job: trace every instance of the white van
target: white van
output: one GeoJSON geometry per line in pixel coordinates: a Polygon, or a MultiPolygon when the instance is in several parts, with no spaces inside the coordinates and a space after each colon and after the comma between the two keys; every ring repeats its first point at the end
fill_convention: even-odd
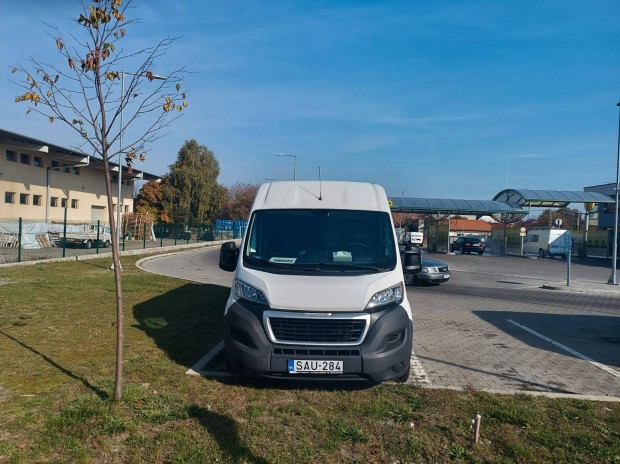
{"type": "MultiPolygon", "coordinates": [[[[228,368],[244,376],[254,377],[323,378],[342,379],[364,377],[375,383],[390,379],[405,381],[409,374],[413,332],[411,309],[406,295],[399,249],[386,193],[380,185],[352,182],[293,181],[261,184],[254,202],[247,230],[240,249],[234,242],[223,243],[220,255],[220,268],[236,273],[225,311],[225,351],[228,368]]],[[[408,246],[404,258],[406,271],[420,272],[421,257],[419,247],[408,246]]]]}
{"type": "Polygon", "coordinates": [[[566,258],[565,239],[564,235],[571,232],[564,229],[540,228],[535,228],[527,232],[524,242],[524,253],[538,254],[542,259],[546,256],[550,257],[559,256],[566,258]]]}

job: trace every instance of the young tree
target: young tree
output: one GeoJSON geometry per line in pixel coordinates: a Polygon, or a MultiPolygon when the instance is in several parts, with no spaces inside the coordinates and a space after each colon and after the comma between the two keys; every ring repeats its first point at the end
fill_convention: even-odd
{"type": "Polygon", "coordinates": [[[227,189],[227,197],[226,202],[220,213],[220,218],[223,219],[243,220],[248,219],[250,212],[253,203],[258,189],[258,185],[240,183],[236,183],[231,188],[227,189]]]}
{"type": "Polygon", "coordinates": [[[213,221],[224,204],[226,197],[226,189],[216,182],[220,171],[218,162],[213,153],[206,146],[198,144],[196,140],[188,140],[180,150],[176,162],[169,166],[170,170],[163,185],[166,208],[170,208],[174,222],[195,223],[205,223],[213,221]]]}
{"type": "MultiPolygon", "coordinates": [[[[110,228],[115,229],[110,163],[114,157],[118,157],[120,167],[122,157],[131,171],[134,160],[144,160],[148,145],[164,135],[161,131],[170,124],[187,104],[179,84],[184,68],[177,69],[163,78],[155,74],[156,61],[169,50],[175,39],[166,39],[149,48],[128,52],[121,47],[128,36],[126,28],[135,22],[124,17],[131,0],[124,5],[121,0],[94,0],[81,3],[82,11],[74,22],[76,32],[65,35],[57,28],[51,28],[50,33],[59,54],[58,59],[50,62],[30,58],[28,66],[17,65],[12,72],[22,74],[23,80],[16,83],[25,90],[15,101],[29,105],[27,114],[33,111],[47,118],[51,122],[61,122],[67,124],[93,153],[103,159],[110,228]],[[138,119],[149,121],[138,129],[129,141],[123,141],[123,135],[129,135],[126,129],[138,119]],[[129,78],[125,90],[125,76],[129,78]]],[[[112,240],[117,320],[116,369],[114,399],[120,401],[122,394],[123,372],[123,306],[121,268],[117,237],[115,233],[112,240]]]]}

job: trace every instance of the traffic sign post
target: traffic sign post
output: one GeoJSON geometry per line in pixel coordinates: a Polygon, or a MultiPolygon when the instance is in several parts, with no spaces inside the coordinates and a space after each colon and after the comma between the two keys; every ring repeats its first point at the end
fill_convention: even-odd
{"type": "Polygon", "coordinates": [[[521,251],[520,255],[523,256],[524,254],[524,238],[526,235],[526,229],[525,227],[521,227],[520,229],[521,247],[521,251]]]}
{"type": "Polygon", "coordinates": [[[563,236],[564,238],[564,247],[567,265],[567,280],[566,287],[570,286],[571,270],[572,246],[573,241],[571,231],[566,231],[563,236]]]}

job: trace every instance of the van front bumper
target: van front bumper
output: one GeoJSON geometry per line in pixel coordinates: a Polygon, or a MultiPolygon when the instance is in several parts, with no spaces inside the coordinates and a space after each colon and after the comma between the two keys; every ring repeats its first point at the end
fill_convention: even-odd
{"type": "Polygon", "coordinates": [[[413,326],[405,309],[399,306],[371,314],[367,333],[362,342],[357,344],[341,344],[337,345],[271,342],[263,325],[263,314],[268,308],[243,301],[236,301],[228,310],[225,317],[226,334],[225,339],[225,348],[227,363],[230,369],[245,377],[270,377],[334,379],[365,378],[375,383],[402,377],[408,371],[412,352],[413,326]],[[326,360],[343,362],[343,374],[292,374],[288,372],[288,363],[290,359],[299,360],[326,360]]]}

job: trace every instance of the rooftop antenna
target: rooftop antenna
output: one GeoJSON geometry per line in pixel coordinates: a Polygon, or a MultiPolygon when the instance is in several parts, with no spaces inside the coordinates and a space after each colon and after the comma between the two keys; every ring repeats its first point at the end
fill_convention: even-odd
{"type": "Polygon", "coordinates": [[[322,191],[321,174],[321,169],[319,165],[318,169],[319,171],[319,200],[322,201],[322,191]]]}

